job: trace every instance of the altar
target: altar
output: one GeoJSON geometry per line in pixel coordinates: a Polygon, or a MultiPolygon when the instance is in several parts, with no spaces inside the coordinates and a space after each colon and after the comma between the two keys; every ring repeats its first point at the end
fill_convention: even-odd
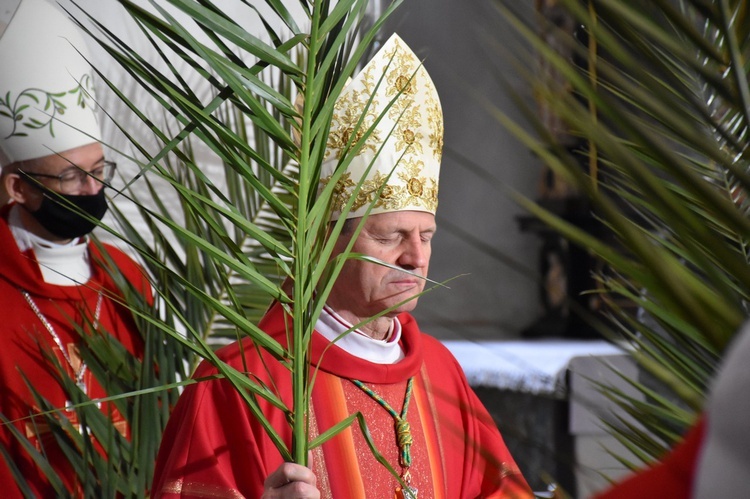
{"type": "Polygon", "coordinates": [[[499,426],[509,448],[535,492],[545,490],[548,482],[553,481],[573,497],[584,499],[607,485],[606,476],[613,478],[621,476],[628,471],[608,453],[607,449],[624,454],[626,450],[607,433],[599,417],[604,414],[616,414],[619,410],[599,392],[595,383],[613,385],[635,397],[639,396],[619,375],[634,378],[639,375],[634,361],[622,348],[602,340],[537,339],[518,341],[487,341],[479,342],[455,340],[443,341],[459,361],[470,383],[499,426]]]}

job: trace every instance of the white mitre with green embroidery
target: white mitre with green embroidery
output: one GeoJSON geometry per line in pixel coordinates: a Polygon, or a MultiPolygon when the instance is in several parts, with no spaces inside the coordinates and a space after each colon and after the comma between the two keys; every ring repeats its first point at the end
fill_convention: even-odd
{"type": "Polygon", "coordinates": [[[92,143],[100,139],[100,132],[95,111],[90,64],[85,60],[88,55],[84,39],[78,27],[57,7],[45,0],[22,0],[7,27],[0,37],[0,144],[0,161],[2,165],[42,157],[92,143]]]}
{"type": "Polygon", "coordinates": [[[435,86],[421,62],[400,37],[394,34],[363,69],[344,89],[335,103],[325,159],[322,165],[319,192],[329,183],[349,142],[353,143],[363,137],[381,115],[382,119],[367,138],[364,145],[348,166],[336,185],[332,207],[331,220],[337,220],[360,180],[365,179],[347,218],[362,217],[372,203],[371,214],[397,211],[412,210],[435,213],[438,201],[438,185],[443,143],[443,119],[441,106],[435,86]],[[357,129],[357,123],[364,114],[363,123],[357,129]],[[398,100],[388,107],[396,95],[398,100]]]}

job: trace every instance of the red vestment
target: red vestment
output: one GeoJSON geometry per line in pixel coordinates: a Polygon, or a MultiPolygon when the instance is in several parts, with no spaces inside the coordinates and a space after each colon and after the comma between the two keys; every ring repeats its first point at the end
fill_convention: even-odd
{"type": "MultiPolygon", "coordinates": [[[[67,397],[56,379],[54,366],[45,360],[43,352],[53,352],[59,362],[73,376],[73,367],[80,369],[80,358],[75,348],[80,339],[73,323],[85,328],[90,325],[101,292],[102,297],[98,331],[110,333],[132,353],[142,357],[142,341],[129,311],[108,297],[118,295],[116,286],[106,271],[96,262],[105,261],[100,252],[93,244],[89,244],[92,267],[91,279],[83,286],[61,286],[45,283],[32,250],[21,253],[7,223],[10,205],[6,205],[0,212],[0,328],[2,343],[0,350],[0,412],[39,448],[44,450],[50,462],[62,477],[69,491],[75,489],[74,475],[67,462],[45,432],[41,417],[28,418],[39,409],[34,407],[33,398],[24,380],[22,373],[34,388],[55,407],[64,408],[67,397]],[[58,336],[74,366],[70,365],[39,317],[24,297],[22,290],[26,291],[58,336]]],[[[0,425],[0,445],[9,450],[15,465],[19,467],[38,497],[54,497],[47,481],[7,427],[0,425]]],[[[142,270],[133,260],[116,248],[105,245],[107,253],[126,278],[149,298],[150,291],[142,270]]],[[[0,456],[0,480],[3,498],[22,497],[11,472],[4,459],[0,456]]],[[[89,371],[85,371],[84,379],[90,398],[104,397],[104,392],[89,371]]],[[[122,432],[126,432],[121,415],[114,414],[115,421],[122,432]]],[[[102,411],[113,411],[113,406],[102,404],[102,411]]],[[[74,418],[76,413],[66,411],[66,417],[74,418]]]]}
{"type": "MultiPolygon", "coordinates": [[[[407,416],[413,434],[411,477],[420,499],[505,498],[532,498],[532,493],[507,449],[495,424],[470,387],[457,361],[441,343],[420,331],[413,317],[401,313],[403,359],[395,364],[377,364],[360,359],[333,345],[316,332],[311,340],[311,362],[320,368],[316,375],[311,400],[311,434],[318,435],[357,411],[363,414],[377,449],[396,470],[400,471],[393,418],[386,410],[350,381],[357,378],[385,399],[397,412],[401,413],[407,380],[414,376],[413,392],[407,416]]],[[[153,498],[196,497],[261,497],[264,479],[282,463],[282,457],[235,389],[225,380],[215,379],[194,384],[186,388],[171,416],[161,444],[152,492],[153,498]]],[[[373,456],[357,423],[313,451],[313,467],[322,497],[346,499],[393,497],[397,481],[373,456]]],[[[242,342],[247,370],[278,393],[287,406],[291,406],[291,376],[285,367],[265,352],[259,354],[248,339],[242,342]]],[[[287,344],[283,308],[276,303],[259,326],[283,345],[287,344]]],[[[263,412],[288,447],[291,442],[291,430],[283,412],[259,398],[263,412]]],[[[240,344],[236,343],[220,350],[220,358],[241,372],[245,371],[240,344]]],[[[204,361],[195,374],[196,379],[216,373],[214,367],[204,361]]]]}
{"type": "Polygon", "coordinates": [[[704,438],[706,422],[703,416],[691,427],[682,440],[669,452],[662,458],[651,466],[626,477],[605,491],[598,494],[592,499],[659,499],[663,498],[676,499],[690,499],[693,495],[694,478],[696,474],[696,468],[704,438]]]}

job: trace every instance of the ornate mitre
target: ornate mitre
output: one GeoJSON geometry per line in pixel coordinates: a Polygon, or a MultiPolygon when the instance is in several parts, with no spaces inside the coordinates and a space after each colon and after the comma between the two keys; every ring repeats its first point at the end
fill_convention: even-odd
{"type": "Polygon", "coordinates": [[[42,157],[92,143],[100,139],[100,132],[95,111],[90,65],[86,60],[87,54],[85,42],[77,26],[55,6],[44,0],[22,0],[0,39],[0,159],[1,165],[42,157]]]}
{"type": "Polygon", "coordinates": [[[347,218],[362,217],[372,204],[372,214],[396,211],[413,210],[435,213],[438,201],[438,184],[443,142],[443,116],[436,88],[421,62],[400,37],[394,34],[363,69],[344,89],[335,103],[326,153],[322,166],[319,193],[329,183],[335,174],[343,152],[348,146],[352,148],[380,118],[361,148],[338,180],[334,191],[331,220],[337,220],[347,203],[351,199],[360,180],[364,180],[347,218]]]}

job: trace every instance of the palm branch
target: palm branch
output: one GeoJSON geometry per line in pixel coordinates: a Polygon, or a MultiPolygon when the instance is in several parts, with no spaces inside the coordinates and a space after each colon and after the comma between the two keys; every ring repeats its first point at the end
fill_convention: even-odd
{"type": "MultiPolygon", "coordinates": [[[[233,384],[270,436],[285,459],[303,463],[307,460],[307,401],[311,387],[306,347],[331,285],[348,255],[331,260],[334,240],[343,225],[343,219],[329,230],[328,212],[337,177],[318,196],[317,189],[334,101],[368,47],[383,20],[379,18],[367,32],[359,32],[367,2],[351,0],[334,4],[300,2],[309,23],[309,32],[302,31],[281,2],[266,2],[272,14],[262,14],[246,3],[248,15],[257,14],[271,43],[262,41],[209,1],[180,0],[169,2],[189,18],[189,26],[175,19],[156,3],[157,16],[126,0],[123,5],[153,43],[166,70],[151,65],[104,26],[91,19],[99,31],[94,35],[105,49],[169,114],[173,128],[160,127],[113,85],[109,85],[160,141],[160,150],[153,155],[134,142],[143,158],[140,177],[156,176],[179,198],[181,215],[175,217],[159,204],[159,191],[151,189],[157,208],[138,203],[165,253],[133,243],[157,277],[154,287],[187,336],[163,325],[163,331],[217,367],[219,374],[233,384]],[[250,336],[257,348],[263,348],[289,367],[295,389],[292,406],[287,408],[271,387],[264,386],[220,362],[208,340],[211,333],[234,339],[250,336]],[[272,299],[282,303],[294,322],[289,351],[255,325],[260,303],[267,305],[272,299]],[[288,413],[294,429],[293,447],[287,448],[259,409],[256,397],[261,397],[288,413]],[[206,176],[189,152],[196,143],[209,150],[225,164],[227,189],[206,176]],[[213,93],[203,102],[183,77],[185,68],[192,70],[213,93]],[[275,79],[281,82],[281,92],[266,82],[275,79]],[[304,103],[299,109],[294,106],[293,93],[304,103]],[[284,34],[273,30],[278,25],[284,26],[284,34]],[[167,243],[166,232],[178,245],[167,243]]],[[[351,141],[340,165],[339,176],[371,132],[363,130],[361,142],[351,141]]],[[[133,228],[127,228],[129,238],[138,239],[133,228]]]]}
{"type": "MultiPolygon", "coordinates": [[[[748,260],[750,165],[748,158],[750,24],[746,2],[726,0],[707,1],[565,0],[558,3],[582,31],[563,31],[549,19],[520,16],[513,2],[500,1],[495,4],[529,43],[530,52],[524,56],[538,59],[548,72],[540,74],[519,63],[541,104],[562,122],[565,133],[550,129],[519,99],[529,123],[514,122],[498,110],[493,111],[549,168],[586,202],[602,230],[595,234],[518,195],[518,199],[530,212],[605,264],[595,273],[597,294],[607,306],[597,327],[609,337],[626,345],[640,365],[658,381],[627,380],[644,395],[645,403],[607,386],[601,387],[631,418],[603,418],[612,433],[642,461],[651,462],[677,441],[701,409],[708,384],[735,332],[747,317],[750,294],[750,267],[748,260]],[[552,32],[555,43],[539,35],[552,32]]],[[[629,466],[639,465],[621,456],[629,466]]]]}

